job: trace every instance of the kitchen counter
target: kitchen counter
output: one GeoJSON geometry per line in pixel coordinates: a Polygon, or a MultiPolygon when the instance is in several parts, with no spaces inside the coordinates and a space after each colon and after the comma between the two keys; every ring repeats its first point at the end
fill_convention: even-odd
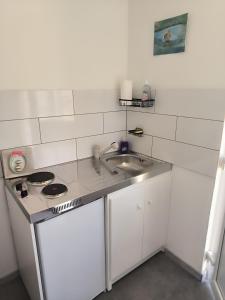
{"type": "Polygon", "coordinates": [[[120,189],[136,183],[142,182],[144,180],[168,171],[172,169],[172,165],[168,163],[153,159],[153,163],[144,173],[137,175],[131,175],[124,171],[118,169],[117,174],[112,173],[104,167],[104,166],[100,161],[93,158],[85,159],[59,165],[48,167],[40,170],[53,172],[55,175],[54,183],[64,183],[68,188],[68,192],[61,197],[53,199],[48,199],[41,193],[42,187],[37,187],[29,186],[28,197],[22,198],[17,194],[15,192],[14,186],[18,179],[10,179],[4,180],[9,191],[14,197],[29,221],[31,223],[37,223],[58,216],[60,212],[63,213],[63,210],[67,211],[87,204],[120,189]],[[74,207],[70,207],[71,204],[74,207]]]}

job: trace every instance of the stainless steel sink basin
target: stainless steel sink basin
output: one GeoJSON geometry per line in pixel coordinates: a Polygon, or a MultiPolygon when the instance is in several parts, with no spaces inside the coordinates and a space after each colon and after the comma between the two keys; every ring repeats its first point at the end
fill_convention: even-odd
{"type": "Polygon", "coordinates": [[[144,172],[146,170],[153,165],[153,160],[142,155],[138,154],[119,154],[111,153],[113,154],[109,154],[102,156],[101,160],[107,168],[108,169],[112,172],[116,173],[116,169],[120,169],[130,174],[140,174],[144,172]]]}

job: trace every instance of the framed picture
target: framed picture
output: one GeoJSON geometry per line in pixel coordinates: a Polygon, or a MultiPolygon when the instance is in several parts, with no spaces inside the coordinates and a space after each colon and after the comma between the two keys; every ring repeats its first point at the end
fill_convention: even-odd
{"type": "Polygon", "coordinates": [[[154,32],[154,55],[159,55],[177,53],[186,51],[185,50],[185,45],[186,31],[188,16],[188,14],[184,14],[175,17],[156,22],[155,21],[154,32]]]}

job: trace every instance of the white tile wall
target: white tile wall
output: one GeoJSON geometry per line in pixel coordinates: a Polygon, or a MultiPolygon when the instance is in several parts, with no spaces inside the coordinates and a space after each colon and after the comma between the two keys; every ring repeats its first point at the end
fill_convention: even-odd
{"type": "Polygon", "coordinates": [[[188,89],[162,89],[157,91],[157,97],[155,105],[155,111],[156,113],[172,115],[183,116],[187,116],[197,118],[202,118],[206,119],[219,120],[223,121],[225,114],[225,89],[188,89]]]}
{"type": "Polygon", "coordinates": [[[118,105],[119,93],[119,91],[115,90],[77,90],[79,91],[74,91],[74,101],[75,113],[80,114],[90,113],[103,112],[114,111],[121,110],[121,106],[118,105]]]}
{"type": "Polygon", "coordinates": [[[41,138],[43,143],[61,140],[71,139],[75,137],[74,130],[74,116],[60,116],[62,117],[41,118],[40,117],[40,122],[41,138]]]}
{"type": "Polygon", "coordinates": [[[72,161],[77,159],[76,152],[76,141],[74,140],[68,140],[66,141],[62,141],[56,142],[37,145],[32,147],[33,158],[34,164],[35,169],[36,169],[48,166],[59,164],[66,162],[72,161]]]}
{"type": "Polygon", "coordinates": [[[0,149],[11,148],[15,147],[35,144],[39,144],[40,142],[40,136],[38,120],[36,119],[27,119],[25,120],[20,120],[6,121],[0,122],[0,149]]]}
{"type": "Polygon", "coordinates": [[[113,132],[117,131],[126,130],[126,111],[121,111],[117,112],[112,112],[104,113],[104,133],[113,132]]]}
{"type": "Polygon", "coordinates": [[[125,136],[126,136],[126,132],[121,131],[121,132],[110,133],[102,135],[94,136],[90,137],[78,138],[77,141],[77,158],[80,159],[81,159],[92,156],[93,154],[93,146],[97,144],[98,145],[100,145],[101,149],[103,149],[109,145],[111,143],[115,141],[119,141],[121,139],[125,136]]]}
{"type": "Polygon", "coordinates": [[[102,134],[103,132],[103,114],[98,114],[91,114],[79,115],[75,115],[74,132],[74,137],[81,137],[95,135],[102,134]]]}
{"type": "Polygon", "coordinates": [[[221,142],[223,126],[223,122],[198,119],[188,118],[179,117],[178,120],[177,125],[176,140],[187,143],[201,146],[217,150],[219,150],[221,142]]]}
{"type": "MultiPolygon", "coordinates": [[[[100,135],[104,134],[104,121],[105,123],[105,132],[114,132],[126,130],[126,113],[123,107],[118,106],[118,100],[119,94],[117,90],[112,90],[101,89],[97,90],[82,90],[78,91],[66,90],[38,90],[21,91],[12,90],[0,91],[0,150],[5,149],[30,145],[39,145],[34,147],[37,159],[41,161],[39,167],[51,165],[77,159],[76,152],[76,138],[100,135]]],[[[113,142],[116,137],[112,136],[112,141],[109,134],[107,141],[109,143],[113,142]]],[[[85,153],[90,150],[83,149],[85,153]]]]}
{"type": "Polygon", "coordinates": [[[159,138],[153,138],[152,156],[161,160],[167,161],[184,168],[209,176],[215,177],[216,173],[219,154],[219,151],[212,150],[204,148],[194,146],[186,144],[159,138]]]}
{"type": "Polygon", "coordinates": [[[57,90],[28,91],[4,90],[0,92],[0,120],[23,119],[28,118],[45,117],[49,116],[66,115],[73,114],[73,100],[72,91],[62,90],[55,91],[57,90]]]}
{"type": "Polygon", "coordinates": [[[127,124],[128,130],[133,129],[137,127],[139,127],[143,128],[145,134],[161,137],[169,139],[175,139],[176,123],[176,117],[172,116],[166,116],[162,115],[145,113],[128,111],[127,114],[127,124]]]}
{"type": "Polygon", "coordinates": [[[129,140],[131,150],[136,152],[141,153],[145,155],[151,156],[152,144],[152,140],[153,140],[152,136],[150,136],[144,135],[143,137],[139,137],[128,134],[127,136],[128,142],[129,140]]]}
{"type": "Polygon", "coordinates": [[[84,115],[80,115],[66,116],[46,118],[40,118],[40,126],[42,142],[46,143],[47,142],[57,141],[62,140],[70,139],[78,137],[88,136],[102,134],[103,132],[103,114],[86,114],[84,115]]]}
{"type": "Polygon", "coordinates": [[[150,113],[154,113],[155,109],[154,105],[153,107],[142,107],[144,108],[140,107],[131,107],[133,106],[129,107],[128,105],[127,110],[130,111],[139,112],[150,113]]]}
{"type": "MultiPolygon", "coordinates": [[[[138,126],[144,129],[145,134],[153,136],[153,154],[159,158],[173,163],[179,166],[190,169],[203,174],[215,177],[217,166],[218,152],[212,150],[219,150],[221,141],[223,122],[225,114],[225,89],[159,89],[157,94],[154,111],[151,113],[142,113],[145,109],[128,108],[127,117],[127,126],[129,130],[138,126]],[[164,138],[161,140],[156,138],[164,138]],[[165,139],[172,141],[167,141],[165,139]]],[[[137,138],[136,142],[141,145],[135,145],[136,148],[140,147],[143,151],[144,142],[137,138]]],[[[146,153],[148,145],[145,145],[146,153]]]]}
{"type": "MultiPolygon", "coordinates": [[[[106,135],[98,137],[104,133],[117,132],[126,129],[126,112],[118,104],[119,91],[115,90],[106,90],[80,90],[76,91],[68,90],[54,91],[47,90],[43,91],[0,91],[0,149],[60,141],[65,140],[65,146],[68,140],[78,139],[79,151],[79,157],[91,156],[91,141],[102,140],[106,135]],[[83,145],[87,144],[87,150],[83,145]],[[90,136],[90,138],[81,139],[90,136]]],[[[151,154],[152,136],[154,137],[153,154],[159,158],[166,160],[203,174],[214,176],[217,165],[218,152],[193,146],[194,145],[217,150],[219,149],[222,126],[222,122],[211,120],[222,120],[225,110],[225,90],[172,90],[158,90],[155,107],[149,109],[143,108],[127,112],[127,125],[130,130],[138,126],[143,128],[146,135],[142,138],[129,137],[133,150],[146,154],[151,154]],[[160,140],[155,137],[164,138],[160,140]],[[171,142],[163,139],[171,140],[171,142]]],[[[114,140],[106,140],[110,143],[114,140]]]]}
{"type": "Polygon", "coordinates": [[[167,247],[170,251],[180,258],[199,272],[201,273],[207,230],[212,197],[214,185],[214,179],[179,168],[173,167],[173,173],[171,199],[170,218],[167,247]]]}

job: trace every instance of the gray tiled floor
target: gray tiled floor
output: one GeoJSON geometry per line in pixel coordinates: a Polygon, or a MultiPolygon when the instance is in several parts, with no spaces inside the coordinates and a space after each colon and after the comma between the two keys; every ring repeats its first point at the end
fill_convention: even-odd
{"type": "MultiPolygon", "coordinates": [[[[148,261],[140,267],[113,285],[113,288],[111,292],[101,294],[94,300],[215,300],[206,284],[202,284],[190,275],[163,253],[160,253],[148,261]]],[[[0,286],[0,300],[30,300],[21,281],[18,277],[7,284],[0,286]]]]}
{"type": "Polygon", "coordinates": [[[208,286],[200,282],[184,270],[167,256],[163,253],[159,253],[140,267],[113,285],[113,290],[109,293],[103,293],[94,300],[215,300],[208,286]]]}
{"type": "Polygon", "coordinates": [[[29,298],[21,279],[18,277],[17,277],[6,284],[0,285],[0,300],[29,300],[29,298]]]}

